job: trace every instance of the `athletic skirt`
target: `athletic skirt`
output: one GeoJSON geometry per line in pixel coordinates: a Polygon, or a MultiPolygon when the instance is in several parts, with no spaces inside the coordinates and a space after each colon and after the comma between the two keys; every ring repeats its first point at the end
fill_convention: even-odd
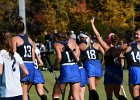
{"type": "Polygon", "coordinates": [[[140,84],[140,67],[134,66],[130,67],[129,68],[129,84],[136,85],[136,84],[140,84]]]}
{"type": "Polygon", "coordinates": [[[80,87],[83,87],[88,84],[88,79],[87,74],[84,68],[83,67],[79,67],[80,73],[81,78],[80,87]]]}
{"type": "Polygon", "coordinates": [[[104,84],[116,84],[121,85],[123,80],[123,71],[121,67],[117,66],[106,66],[105,69],[104,80],[104,84]]]}
{"type": "Polygon", "coordinates": [[[59,83],[70,83],[68,82],[72,83],[76,83],[81,81],[80,73],[78,65],[74,63],[65,63],[61,65],[60,68],[60,75],[58,79],[59,83]]]}
{"type": "Polygon", "coordinates": [[[103,76],[103,71],[101,62],[98,60],[86,60],[83,64],[89,78],[92,77],[99,77],[99,78],[103,76]]]}
{"type": "Polygon", "coordinates": [[[45,81],[41,71],[39,69],[35,69],[35,75],[34,79],[33,84],[40,84],[38,83],[43,84],[45,83],[45,81]]]}
{"type": "MultiPolygon", "coordinates": [[[[34,63],[28,62],[30,63],[27,62],[23,64],[26,66],[26,67],[29,73],[26,77],[21,80],[21,82],[31,82],[31,84],[34,80],[35,74],[35,70],[34,63]]],[[[22,71],[21,69],[21,73],[22,75],[22,71]]]]}

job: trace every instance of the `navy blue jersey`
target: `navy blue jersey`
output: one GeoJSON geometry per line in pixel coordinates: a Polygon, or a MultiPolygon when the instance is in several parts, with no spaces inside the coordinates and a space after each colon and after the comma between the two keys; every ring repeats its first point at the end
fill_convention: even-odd
{"type": "Polygon", "coordinates": [[[17,47],[17,53],[19,53],[23,60],[24,61],[32,61],[32,46],[29,41],[28,38],[28,36],[24,34],[25,35],[21,34],[23,35],[18,35],[19,37],[23,39],[24,43],[21,45],[17,47]]]}
{"type": "Polygon", "coordinates": [[[70,63],[74,62],[74,57],[72,51],[63,51],[61,52],[62,58],[60,63],[62,64],[65,63],[70,63]]]}
{"type": "Polygon", "coordinates": [[[99,59],[98,58],[99,51],[93,47],[93,43],[92,42],[91,46],[86,49],[87,50],[81,51],[81,60],[83,61],[88,60],[92,60],[90,59],[95,60],[99,59]]]}
{"type": "Polygon", "coordinates": [[[62,53],[61,51],[62,58],[60,63],[62,64],[65,63],[71,63],[75,62],[73,52],[68,46],[68,44],[67,46],[68,40],[59,42],[60,43],[64,46],[63,49],[62,53]]]}
{"type": "Polygon", "coordinates": [[[118,58],[116,58],[111,55],[105,55],[104,58],[105,62],[105,66],[120,66],[121,64],[120,63],[120,59],[118,58]]]}
{"type": "Polygon", "coordinates": [[[137,47],[137,43],[133,44],[131,44],[131,48],[132,48],[130,52],[126,53],[125,56],[128,66],[140,66],[140,51],[137,47]]]}
{"type": "Polygon", "coordinates": [[[121,66],[120,60],[119,57],[117,57],[114,55],[118,53],[115,53],[120,51],[118,49],[118,47],[112,47],[106,52],[109,52],[105,54],[104,57],[105,62],[105,66],[121,66]],[[117,51],[117,50],[118,50],[118,51],[117,51]]]}

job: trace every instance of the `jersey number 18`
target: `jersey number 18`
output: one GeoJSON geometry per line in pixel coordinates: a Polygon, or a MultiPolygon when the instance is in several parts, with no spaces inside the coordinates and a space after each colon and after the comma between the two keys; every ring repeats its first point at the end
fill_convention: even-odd
{"type": "Polygon", "coordinates": [[[95,50],[87,50],[86,52],[89,59],[96,59],[96,57],[95,50]]]}

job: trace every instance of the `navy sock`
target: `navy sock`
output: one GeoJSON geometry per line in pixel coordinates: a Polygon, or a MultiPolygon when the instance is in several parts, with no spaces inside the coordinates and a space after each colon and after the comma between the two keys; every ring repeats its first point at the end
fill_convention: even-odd
{"type": "Polygon", "coordinates": [[[114,100],[112,98],[108,98],[110,99],[106,99],[109,100],[114,100]]]}
{"type": "Polygon", "coordinates": [[[59,100],[59,98],[55,98],[52,100],[59,100]]]}
{"type": "Polygon", "coordinates": [[[125,96],[121,95],[120,94],[117,98],[119,99],[117,100],[127,100],[127,98],[125,96]]]}
{"type": "Polygon", "coordinates": [[[99,96],[96,90],[90,90],[89,93],[89,100],[99,100],[99,96]]]}
{"type": "Polygon", "coordinates": [[[45,94],[40,96],[41,100],[47,100],[47,96],[45,94]]]}
{"type": "Polygon", "coordinates": [[[140,100],[140,96],[137,96],[137,98],[136,96],[134,100],[140,100]]]}

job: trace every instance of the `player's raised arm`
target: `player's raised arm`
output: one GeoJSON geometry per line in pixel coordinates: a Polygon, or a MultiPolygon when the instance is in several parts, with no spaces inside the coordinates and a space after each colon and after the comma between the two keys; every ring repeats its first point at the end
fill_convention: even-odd
{"type": "Polygon", "coordinates": [[[2,75],[3,71],[3,63],[2,65],[3,61],[1,55],[0,57],[0,75],[2,75]]]}
{"type": "Polygon", "coordinates": [[[91,18],[91,23],[94,33],[98,40],[101,45],[104,49],[106,52],[109,48],[109,47],[105,41],[104,41],[100,35],[100,34],[96,28],[94,23],[95,19],[94,17],[92,20],[91,18]]]}

